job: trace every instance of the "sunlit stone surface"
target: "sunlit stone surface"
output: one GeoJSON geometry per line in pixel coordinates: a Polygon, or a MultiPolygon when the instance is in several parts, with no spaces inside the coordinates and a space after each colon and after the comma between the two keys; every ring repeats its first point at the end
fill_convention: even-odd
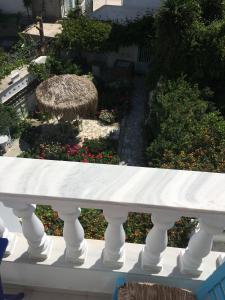
{"type": "Polygon", "coordinates": [[[0,157],[0,201],[12,199],[29,203],[35,202],[42,203],[52,203],[52,200],[63,200],[72,201],[82,207],[89,207],[100,208],[117,204],[121,206],[127,207],[129,211],[149,211],[153,208],[168,209],[187,211],[190,216],[190,211],[195,211],[196,214],[200,212],[214,214],[220,214],[225,212],[225,174],[159,169],[133,167],[115,166],[57,161],[38,160],[15,158],[6,158],[0,157]]]}

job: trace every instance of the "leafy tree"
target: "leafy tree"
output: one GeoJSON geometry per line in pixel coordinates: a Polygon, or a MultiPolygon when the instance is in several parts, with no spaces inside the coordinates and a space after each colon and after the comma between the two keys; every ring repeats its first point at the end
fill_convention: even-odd
{"type": "Polygon", "coordinates": [[[20,120],[17,113],[15,109],[9,106],[8,106],[1,104],[0,105],[0,133],[1,135],[8,134],[8,130],[11,129],[12,131],[17,130],[18,125],[19,127],[20,120]]]}
{"type": "Polygon", "coordinates": [[[66,48],[70,50],[76,50],[80,55],[82,51],[94,51],[98,52],[98,51],[102,50],[102,46],[109,37],[112,28],[110,23],[104,22],[97,20],[90,19],[84,16],[77,18],[73,18],[64,20],[62,24],[63,26],[63,30],[61,35],[59,35],[58,40],[56,44],[59,48],[64,49],[66,48]]]}
{"type": "Polygon", "coordinates": [[[131,21],[127,20],[127,22],[123,24],[109,22],[91,19],[87,17],[78,15],[74,11],[69,14],[69,18],[63,21],[63,29],[62,34],[58,36],[58,40],[56,44],[61,50],[67,48],[71,50],[74,50],[80,53],[83,51],[95,52],[104,51],[117,51],[122,46],[138,45],[143,46],[151,46],[155,36],[154,15],[148,14],[141,18],[139,17],[131,21]]]}

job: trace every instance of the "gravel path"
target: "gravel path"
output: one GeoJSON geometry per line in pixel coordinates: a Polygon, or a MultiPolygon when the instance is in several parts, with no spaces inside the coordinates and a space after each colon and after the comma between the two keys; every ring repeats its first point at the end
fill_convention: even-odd
{"type": "Polygon", "coordinates": [[[144,144],[143,129],[145,109],[147,98],[147,92],[145,87],[144,78],[142,77],[136,77],[134,81],[135,88],[133,93],[132,100],[132,107],[130,113],[122,120],[121,127],[120,139],[119,144],[119,153],[121,161],[127,165],[134,166],[145,166],[145,161],[144,150],[145,146],[144,144]]]}
{"type": "Polygon", "coordinates": [[[15,139],[17,140],[13,140],[11,145],[10,148],[8,148],[7,152],[2,156],[9,157],[16,157],[23,152],[22,151],[20,148],[19,141],[19,139],[15,139]]]}

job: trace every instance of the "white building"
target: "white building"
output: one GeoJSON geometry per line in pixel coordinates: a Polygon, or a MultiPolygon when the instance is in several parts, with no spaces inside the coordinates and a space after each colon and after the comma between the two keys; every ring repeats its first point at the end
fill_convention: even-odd
{"type": "MultiPolygon", "coordinates": [[[[67,14],[69,10],[75,8],[76,4],[75,0],[32,0],[32,2],[31,6],[29,10],[31,15],[40,15],[42,11],[43,16],[48,19],[57,19],[63,17],[67,14]]],[[[23,15],[27,15],[27,9],[24,5],[23,0],[0,0],[0,9],[3,13],[7,13],[12,14],[20,13],[23,15]]]]}
{"type": "Polygon", "coordinates": [[[123,22],[127,20],[127,19],[131,20],[136,18],[137,16],[141,16],[146,14],[147,12],[151,12],[157,10],[160,6],[160,0],[138,0],[140,1],[134,0],[94,0],[93,3],[93,12],[92,16],[97,19],[106,20],[115,20],[119,22],[123,22]]]}

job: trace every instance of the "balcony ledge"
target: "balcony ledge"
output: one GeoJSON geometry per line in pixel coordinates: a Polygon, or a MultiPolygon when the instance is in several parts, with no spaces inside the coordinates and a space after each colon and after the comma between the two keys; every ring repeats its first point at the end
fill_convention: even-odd
{"type": "Polygon", "coordinates": [[[51,290],[58,289],[65,292],[82,293],[95,293],[107,295],[111,295],[114,288],[115,279],[122,276],[131,280],[154,282],[179,287],[186,288],[194,291],[199,285],[203,281],[216,269],[216,260],[219,255],[217,252],[211,252],[204,260],[202,266],[202,274],[197,278],[191,278],[180,273],[178,269],[178,257],[182,249],[168,247],[164,253],[163,268],[161,272],[155,275],[141,269],[140,260],[140,254],[144,245],[125,243],[126,255],[124,266],[116,270],[102,264],[102,252],[104,248],[105,242],[98,240],[87,240],[88,248],[88,254],[85,263],[79,266],[75,266],[71,263],[65,263],[64,253],[65,251],[65,243],[63,237],[50,237],[52,241],[52,249],[48,258],[42,262],[29,258],[27,252],[27,242],[22,234],[16,233],[16,242],[13,254],[5,258],[2,265],[3,280],[6,284],[10,284],[41,289],[46,289],[51,290]]]}

